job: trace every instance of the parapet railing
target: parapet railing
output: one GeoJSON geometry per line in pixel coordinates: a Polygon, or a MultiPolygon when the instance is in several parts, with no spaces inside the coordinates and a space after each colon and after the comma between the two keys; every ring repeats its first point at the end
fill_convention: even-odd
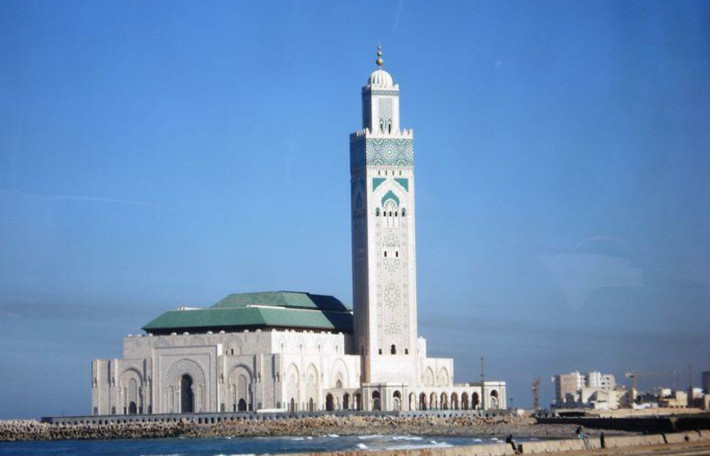
{"type": "Polygon", "coordinates": [[[309,412],[305,411],[285,412],[232,412],[153,414],[69,416],[53,417],[42,417],[40,422],[58,425],[105,425],[119,423],[169,423],[186,422],[196,424],[212,424],[225,422],[246,421],[269,421],[285,419],[332,416],[341,417],[353,416],[376,417],[408,417],[433,416],[444,418],[462,416],[470,416],[491,417],[510,414],[514,412],[507,410],[431,410],[409,411],[360,411],[339,410],[335,411],[319,411],[309,412]]]}

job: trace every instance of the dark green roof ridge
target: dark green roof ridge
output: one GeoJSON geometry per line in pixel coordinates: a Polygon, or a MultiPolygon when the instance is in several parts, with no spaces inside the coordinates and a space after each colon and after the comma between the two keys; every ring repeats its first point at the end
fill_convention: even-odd
{"type": "Polygon", "coordinates": [[[353,323],[352,311],[335,297],[301,292],[281,291],[277,292],[243,293],[230,294],[211,307],[206,308],[175,310],[165,312],[141,328],[149,333],[162,334],[174,332],[201,332],[211,330],[237,330],[265,328],[285,328],[322,330],[352,333],[353,323]]]}
{"type": "Polygon", "coordinates": [[[278,291],[274,292],[264,292],[234,293],[227,296],[212,306],[212,308],[229,307],[244,307],[258,305],[265,306],[316,309],[326,311],[341,311],[346,312],[351,310],[335,297],[327,295],[311,294],[312,293],[293,291],[278,291]]]}

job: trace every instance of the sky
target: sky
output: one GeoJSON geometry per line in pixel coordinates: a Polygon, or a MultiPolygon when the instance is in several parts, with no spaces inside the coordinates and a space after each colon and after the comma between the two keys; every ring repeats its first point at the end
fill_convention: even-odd
{"type": "Polygon", "coordinates": [[[121,340],[164,311],[182,306],[208,306],[231,292],[297,290],[333,295],[352,306],[348,134],[361,128],[360,91],[374,67],[376,44],[382,42],[386,68],[401,87],[401,125],[415,130],[419,330],[433,356],[454,357],[456,382],[479,381],[481,356],[486,358],[486,378],[508,381],[510,406],[531,406],[531,381],[540,376],[542,405],[550,404],[554,391],[550,376],[575,370],[613,373],[622,384],[627,370],[641,371],[640,387],[688,385],[688,365],[696,386],[710,360],[710,1],[395,1],[391,2],[69,1],[0,0],[0,367],[0,418],[90,413],[90,360],[121,357],[121,340]]]}

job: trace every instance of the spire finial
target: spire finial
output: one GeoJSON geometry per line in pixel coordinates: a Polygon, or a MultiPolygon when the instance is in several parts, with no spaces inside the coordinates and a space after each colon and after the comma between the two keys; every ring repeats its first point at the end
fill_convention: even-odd
{"type": "Polygon", "coordinates": [[[380,43],[378,43],[378,47],[376,63],[380,69],[384,63],[384,61],[382,58],[383,53],[382,52],[382,48],[380,43]]]}

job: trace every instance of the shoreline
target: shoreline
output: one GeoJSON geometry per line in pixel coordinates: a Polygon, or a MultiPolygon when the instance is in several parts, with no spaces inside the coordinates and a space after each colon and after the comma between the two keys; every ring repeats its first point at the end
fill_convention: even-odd
{"type": "MultiPolygon", "coordinates": [[[[509,435],[519,438],[553,439],[572,438],[578,425],[570,424],[537,424],[533,418],[510,416],[486,417],[467,416],[449,417],[424,416],[420,417],[405,417],[324,416],[320,417],[289,418],[276,421],[249,420],[245,421],[227,421],[211,424],[197,424],[185,419],[170,423],[152,422],[135,422],[100,424],[55,425],[34,420],[0,420],[0,442],[25,441],[92,440],[165,438],[254,437],[319,436],[331,434],[346,435],[399,435],[479,437],[491,437],[504,438],[509,435]]],[[[603,431],[608,435],[623,435],[627,432],[618,431],[603,431]]],[[[599,435],[603,430],[584,430],[590,435],[599,435]]]]}

